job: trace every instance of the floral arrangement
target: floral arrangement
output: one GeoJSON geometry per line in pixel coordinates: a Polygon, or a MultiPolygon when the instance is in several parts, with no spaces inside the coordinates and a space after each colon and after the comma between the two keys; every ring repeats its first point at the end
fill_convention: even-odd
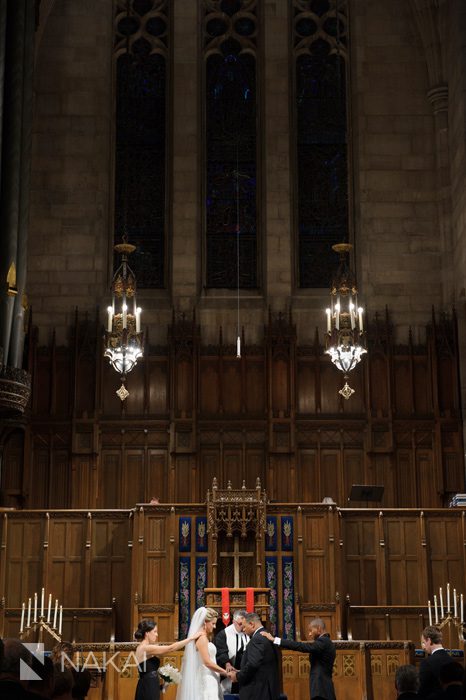
{"type": "Polygon", "coordinates": [[[158,673],[160,677],[164,683],[164,687],[162,691],[163,693],[166,685],[167,686],[171,683],[175,684],[179,684],[181,680],[181,674],[179,670],[175,667],[170,664],[165,664],[158,669],[158,673]]]}

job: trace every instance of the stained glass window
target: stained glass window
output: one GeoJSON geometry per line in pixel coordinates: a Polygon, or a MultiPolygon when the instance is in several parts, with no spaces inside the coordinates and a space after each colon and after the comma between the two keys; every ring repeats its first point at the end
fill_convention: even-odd
{"type": "Polygon", "coordinates": [[[295,79],[294,90],[294,103],[296,115],[297,194],[298,262],[298,281],[301,288],[328,287],[335,269],[336,257],[331,247],[336,243],[347,242],[349,238],[346,73],[347,40],[346,31],[346,3],[342,0],[294,0],[293,42],[295,79]]]}
{"type": "Polygon", "coordinates": [[[136,275],[139,288],[164,288],[166,275],[165,255],[166,241],[166,128],[168,13],[168,0],[118,0],[116,22],[116,101],[115,208],[115,243],[120,242],[124,233],[136,248],[130,259],[130,264],[136,275]]]}
{"type": "Polygon", "coordinates": [[[257,37],[256,0],[205,0],[206,13],[204,27],[205,87],[205,174],[206,286],[212,288],[254,288],[258,286],[257,219],[257,97],[256,43],[257,37]]]}

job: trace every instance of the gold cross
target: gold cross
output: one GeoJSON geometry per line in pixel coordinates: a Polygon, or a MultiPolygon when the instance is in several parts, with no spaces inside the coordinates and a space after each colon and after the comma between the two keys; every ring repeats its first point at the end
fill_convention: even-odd
{"type": "Polygon", "coordinates": [[[246,557],[254,557],[254,552],[246,552],[240,551],[239,546],[239,537],[235,535],[234,540],[234,547],[233,552],[220,552],[220,557],[233,557],[234,561],[234,583],[233,588],[240,588],[240,559],[246,557]]]}

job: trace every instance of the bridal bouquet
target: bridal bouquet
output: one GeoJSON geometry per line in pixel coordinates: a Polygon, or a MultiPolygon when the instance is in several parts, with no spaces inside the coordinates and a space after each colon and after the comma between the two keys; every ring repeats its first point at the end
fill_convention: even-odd
{"type": "Polygon", "coordinates": [[[165,692],[165,687],[171,683],[175,684],[179,684],[181,680],[181,674],[179,670],[175,667],[170,664],[165,664],[158,669],[158,673],[160,677],[164,683],[164,687],[161,692],[165,692]]]}

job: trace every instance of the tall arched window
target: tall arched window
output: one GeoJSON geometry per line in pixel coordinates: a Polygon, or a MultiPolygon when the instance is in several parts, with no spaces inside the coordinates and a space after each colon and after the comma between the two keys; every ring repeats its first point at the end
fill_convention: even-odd
{"type": "Polygon", "coordinates": [[[294,93],[297,200],[295,208],[297,221],[297,263],[298,286],[302,288],[328,287],[335,265],[335,255],[331,248],[333,244],[349,240],[348,190],[348,169],[346,75],[347,47],[347,0],[293,0],[293,25],[292,32],[294,67],[294,93]]]}
{"type": "Polygon", "coordinates": [[[130,243],[137,247],[130,260],[140,288],[162,288],[166,286],[166,204],[167,134],[166,124],[169,23],[169,0],[117,0],[115,24],[116,93],[115,212],[115,242],[121,242],[122,236],[126,234],[130,243]]]}
{"type": "Polygon", "coordinates": [[[259,285],[258,274],[257,205],[258,196],[257,175],[258,148],[257,129],[258,98],[257,93],[257,12],[258,0],[204,0],[203,41],[204,73],[205,154],[205,274],[206,286],[212,288],[255,288],[259,285]]]}

